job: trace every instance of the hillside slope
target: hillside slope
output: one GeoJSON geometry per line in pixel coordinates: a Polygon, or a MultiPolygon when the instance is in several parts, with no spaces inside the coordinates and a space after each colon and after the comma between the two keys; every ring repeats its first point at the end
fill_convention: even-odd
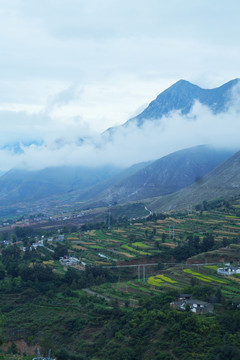
{"type": "Polygon", "coordinates": [[[204,201],[212,200],[220,198],[226,198],[240,194],[240,150],[227,160],[199,181],[198,181],[186,188],[167,196],[155,199],[149,201],[149,207],[154,211],[158,212],[182,209],[186,209],[190,206],[195,205],[204,201]]]}
{"type": "Polygon", "coordinates": [[[112,166],[105,166],[100,168],[74,167],[67,166],[63,167],[52,167],[37,171],[30,171],[15,169],[9,171],[0,178],[0,195],[1,205],[15,204],[21,202],[31,202],[57,195],[69,194],[75,191],[82,192],[94,185],[106,180],[120,171],[120,169],[112,166]]]}
{"type": "Polygon", "coordinates": [[[222,162],[226,160],[232,153],[229,151],[216,149],[209,146],[198,146],[178,151],[163,157],[153,162],[149,165],[109,187],[109,188],[99,195],[98,198],[108,203],[113,202],[122,202],[133,201],[169,194],[177,191],[189,185],[209,172],[222,162]]]}

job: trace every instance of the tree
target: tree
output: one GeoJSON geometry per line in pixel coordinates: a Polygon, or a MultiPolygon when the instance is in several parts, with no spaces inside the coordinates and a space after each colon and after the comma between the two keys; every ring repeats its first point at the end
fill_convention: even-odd
{"type": "Polygon", "coordinates": [[[160,247],[160,245],[159,241],[155,241],[154,243],[157,249],[161,248],[160,247]]]}
{"type": "Polygon", "coordinates": [[[70,359],[69,354],[65,348],[60,348],[62,349],[59,349],[56,353],[57,360],[66,360],[70,359]]]}
{"type": "Polygon", "coordinates": [[[20,240],[24,238],[29,237],[32,235],[33,235],[33,229],[30,227],[16,227],[15,230],[15,235],[16,235],[19,240],[20,238],[20,240]]]}
{"type": "Polygon", "coordinates": [[[217,301],[219,304],[222,300],[222,293],[220,288],[218,288],[216,292],[217,301]]]}
{"type": "Polygon", "coordinates": [[[18,350],[16,344],[13,342],[12,342],[10,347],[8,349],[8,353],[15,354],[17,354],[18,350]]]}
{"type": "Polygon", "coordinates": [[[0,263],[0,280],[3,280],[5,276],[5,270],[3,264],[0,263]]]}
{"type": "Polygon", "coordinates": [[[199,285],[199,280],[195,277],[193,276],[190,281],[192,287],[193,286],[199,285]]]}
{"type": "Polygon", "coordinates": [[[168,236],[164,233],[163,232],[161,237],[162,243],[165,243],[165,241],[167,237],[168,236]]]}
{"type": "Polygon", "coordinates": [[[29,281],[29,280],[34,281],[35,278],[34,274],[35,276],[33,268],[28,267],[30,266],[25,265],[21,265],[20,270],[20,275],[22,279],[24,282],[29,281]]]}
{"type": "Polygon", "coordinates": [[[237,347],[229,344],[225,344],[221,346],[216,350],[216,360],[238,360],[240,357],[240,351],[237,347]]]}
{"type": "Polygon", "coordinates": [[[193,245],[196,250],[199,251],[200,247],[200,237],[196,235],[195,235],[193,239],[193,245]]]}
{"type": "Polygon", "coordinates": [[[214,247],[215,243],[214,238],[212,234],[207,234],[203,239],[201,246],[201,251],[204,252],[211,250],[214,247]]]}
{"type": "Polygon", "coordinates": [[[129,241],[129,243],[131,243],[135,241],[136,241],[136,235],[132,233],[130,233],[128,237],[129,241]]]}
{"type": "Polygon", "coordinates": [[[74,270],[76,269],[69,268],[68,269],[64,276],[64,282],[69,283],[67,284],[72,284],[74,280],[78,280],[80,277],[79,271],[74,270]]]}
{"type": "Polygon", "coordinates": [[[225,247],[229,245],[230,243],[230,242],[225,236],[222,240],[222,246],[225,247]]]}
{"type": "Polygon", "coordinates": [[[1,239],[2,241],[10,239],[9,238],[9,233],[7,232],[3,232],[1,235],[1,239]]]}
{"type": "Polygon", "coordinates": [[[18,276],[18,267],[20,260],[20,249],[15,245],[11,246],[10,246],[2,250],[2,262],[5,266],[8,274],[14,277],[18,276]]]}
{"type": "Polygon", "coordinates": [[[61,244],[58,244],[55,249],[54,258],[57,260],[59,260],[59,258],[64,256],[67,255],[68,255],[68,250],[66,246],[61,244]]]}

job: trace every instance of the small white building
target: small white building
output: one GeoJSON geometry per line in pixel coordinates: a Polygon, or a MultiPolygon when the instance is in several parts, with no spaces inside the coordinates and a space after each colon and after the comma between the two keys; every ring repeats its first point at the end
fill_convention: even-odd
{"type": "Polygon", "coordinates": [[[221,275],[227,275],[240,274],[240,268],[235,266],[225,266],[227,267],[219,268],[217,269],[217,273],[221,275]]]}
{"type": "Polygon", "coordinates": [[[30,250],[34,250],[33,249],[35,250],[39,247],[43,247],[44,245],[43,240],[38,240],[40,241],[37,241],[30,246],[30,250]]]}
{"type": "Polygon", "coordinates": [[[62,257],[60,257],[59,261],[61,264],[62,265],[68,266],[75,265],[79,264],[80,263],[79,259],[76,258],[72,256],[68,256],[66,255],[62,257]]]}

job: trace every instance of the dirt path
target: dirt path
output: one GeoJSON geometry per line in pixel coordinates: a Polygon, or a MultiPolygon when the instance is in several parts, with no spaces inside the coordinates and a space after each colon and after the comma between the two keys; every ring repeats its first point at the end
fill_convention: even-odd
{"type": "Polygon", "coordinates": [[[93,295],[97,297],[102,298],[109,302],[112,300],[110,298],[100,294],[96,293],[96,292],[86,288],[82,290],[84,290],[84,291],[91,295],[93,295]]]}

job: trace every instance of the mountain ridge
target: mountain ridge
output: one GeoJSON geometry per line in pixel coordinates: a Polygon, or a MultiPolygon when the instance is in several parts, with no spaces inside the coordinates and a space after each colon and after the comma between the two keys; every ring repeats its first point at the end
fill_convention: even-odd
{"type": "MultiPolygon", "coordinates": [[[[153,161],[149,164],[135,164],[132,169],[126,169],[125,173],[113,166],[92,169],[80,166],[75,169],[71,166],[55,167],[48,173],[49,169],[44,169],[34,173],[13,170],[0,177],[0,199],[3,206],[22,202],[34,201],[53,196],[65,194],[72,201],[103,201],[103,203],[135,201],[153,197],[166,195],[188,186],[198,178],[204,176],[227,157],[222,151],[221,159],[216,155],[215,160],[208,155],[200,160],[201,166],[194,162],[187,164],[187,156],[170,164],[171,154],[166,155],[167,160],[163,158],[153,161]],[[79,168],[79,176],[76,174],[79,168]]],[[[232,91],[239,82],[238,77],[216,88],[210,89],[204,89],[185,80],[180,80],[158,95],[141,114],[127,121],[123,126],[127,127],[132,122],[136,122],[140,127],[147,121],[152,121],[168,115],[175,111],[181,112],[183,115],[188,113],[196,100],[209,107],[216,114],[227,110],[231,99],[232,91]]],[[[112,128],[103,140],[112,141],[111,132],[118,128],[112,128]]]]}
{"type": "Polygon", "coordinates": [[[200,182],[196,182],[188,187],[170,195],[153,199],[149,199],[148,203],[151,209],[151,210],[159,212],[163,211],[166,212],[175,210],[186,209],[190,206],[194,206],[205,201],[216,200],[222,198],[226,199],[232,196],[238,196],[240,193],[240,150],[233,155],[202,178],[200,182]]]}
{"type": "Polygon", "coordinates": [[[210,89],[204,89],[183,79],[178,81],[158,95],[155,100],[151,101],[147,108],[138,115],[130,119],[121,126],[127,126],[134,121],[140,126],[147,120],[160,118],[169,114],[170,112],[180,110],[182,114],[187,114],[190,110],[196,100],[205,105],[211,108],[214,113],[218,113],[226,110],[226,107],[231,98],[231,91],[235,85],[239,82],[239,78],[231,80],[218,87],[210,89]]]}
{"type": "Polygon", "coordinates": [[[189,185],[209,172],[222,162],[232,155],[232,151],[221,150],[205,145],[201,145],[186,149],[183,149],[167,155],[158,159],[127,177],[119,181],[108,188],[97,196],[96,200],[100,200],[106,203],[123,203],[127,201],[135,201],[167,194],[174,192],[189,185]]]}

